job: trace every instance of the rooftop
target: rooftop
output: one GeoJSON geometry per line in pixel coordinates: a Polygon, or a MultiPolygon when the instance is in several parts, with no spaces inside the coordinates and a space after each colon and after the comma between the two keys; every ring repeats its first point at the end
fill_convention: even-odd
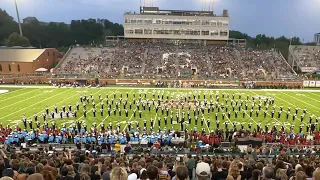
{"type": "MultiPolygon", "coordinates": [[[[184,10],[167,10],[163,9],[162,11],[159,7],[140,7],[140,14],[143,15],[167,15],[184,16],[218,16],[212,11],[202,11],[184,10]]],[[[226,10],[224,10],[222,15],[220,16],[227,17],[228,17],[228,11],[226,10]]],[[[135,14],[137,13],[128,12],[125,14],[135,14]]]]}
{"type": "Polygon", "coordinates": [[[42,53],[45,49],[30,49],[12,48],[0,48],[0,62],[32,62],[38,58],[42,53]]]}

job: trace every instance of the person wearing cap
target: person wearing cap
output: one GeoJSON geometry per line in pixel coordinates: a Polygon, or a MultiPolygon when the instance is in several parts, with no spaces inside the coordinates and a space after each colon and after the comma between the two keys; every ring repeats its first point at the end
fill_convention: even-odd
{"type": "Polygon", "coordinates": [[[208,180],[210,179],[210,175],[211,169],[208,163],[202,162],[201,162],[197,164],[196,169],[196,180],[208,180]]]}

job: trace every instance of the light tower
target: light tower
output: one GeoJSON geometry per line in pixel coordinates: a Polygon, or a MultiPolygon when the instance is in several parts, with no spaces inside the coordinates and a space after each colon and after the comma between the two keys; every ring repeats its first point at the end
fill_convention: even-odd
{"type": "Polygon", "coordinates": [[[19,28],[20,34],[22,37],[23,35],[21,26],[20,19],[18,9],[17,3],[16,0],[14,0],[15,2],[16,11],[17,15],[19,28]]]}

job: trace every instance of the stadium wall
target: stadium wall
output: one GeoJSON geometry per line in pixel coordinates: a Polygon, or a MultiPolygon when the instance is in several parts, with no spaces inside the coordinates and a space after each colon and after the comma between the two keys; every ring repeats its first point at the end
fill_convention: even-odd
{"type": "MultiPolygon", "coordinates": [[[[112,85],[127,86],[146,85],[144,86],[153,85],[160,80],[146,79],[107,79],[85,78],[81,79],[77,78],[50,78],[43,76],[26,76],[24,77],[2,77],[0,80],[3,83],[9,84],[20,83],[44,83],[54,82],[63,83],[70,83],[78,81],[88,82],[86,83],[91,84],[96,84],[97,80],[100,85],[112,85]]],[[[200,84],[198,85],[210,84],[216,87],[222,86],[220,87],[243,87],[246,81],[242,81],[236,82],[234,80],[230,81],[224,80],[225,81],[209,80],[161,80],[161,82],[168,82],[180,81],[186,85],[189,83],[200,84]]],[[[274,85],[279,86],[284,85],[290,87],[304,87],[304,81],[255,81],[256,85],[266,86],[270,85],[274,85]]]]}

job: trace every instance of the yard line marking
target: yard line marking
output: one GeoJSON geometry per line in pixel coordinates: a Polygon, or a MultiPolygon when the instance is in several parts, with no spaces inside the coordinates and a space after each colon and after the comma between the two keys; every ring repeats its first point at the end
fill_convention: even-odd
{"type": "Polygon", "coordinates": [[[107,114],[107,117],[103,119],[97,127],[100,127],[109,116],[107,114]]]}
{"type": "Polygon", "coordinates": [[[279,92],[285,95],[289,96],[299,101],[309,105],[319,110],[320,110],[320,108],[317,107],[313,105],[299,99],[292,96],[288,94],[284,94],[283,92],[279,92]]]}
{"type": "Polygon", "coordinates": [[[302,97],[305,97],[314,101],[320,102],[319,100],[312,98],[307,95],[306,95],[302,97]]]}
{"type": "MultiPolygon", "coordinates": [[[[128,125],[128,124],[131,120],[134,114],[133,112],[131,116],[132,117],[130,117],[125,126],[123,130],[124,132],[125,130],[128,125]]],[[[134,109],[137,110],[137,108],[134,109]]]]}
{"type": "MultiPolygon", "coordinates": [[[[7,95],[11,93],[16,92],[23,90],[25,89],[23,88],[21,88],[21,89],[7,92],[7,93],[0,94],[0,97],[6,95],[7,95]]],[[[12,87],[10,88],[15,88],[16,87],[12,87]]],[[[1,85],[0,87],[2,87],[1,85]]],[[[11,87],[7,87],[9,88],[11,87]]]]}
{"type": "Polygon", "coordinates": [[[320,95],[317,94],[313,92],[307,92],[314,95],[320,97],[320,95]]]}
{"type": "MultiPolygon", "coordinates": [[[[7,98],[4,99],[0,101],[0,103],[7,100],[21,96],[29,93],[32,92],[39,90],[40,89],[36,89],[34,90],[20,94],[18,94],[18,95],[7,98]]],[[[16,92],[16,91],[12,91],[12,92],[16,92]]],[[[22,89],[21,90],[25,90],[23,89],[22,89]]],[[[7,92],[6,95],[8,94],[7,92]]],[[[19,91],[18,89],[17,92],[18,91],[19,91]]]]}
{"type": "Polygon", "coordinates": [[[24,99],[20,101],[18,101],[14,103],[7,105],[9,106],[4,106],[0,108],[1,109],[7,108],[13,105],[18,104],[27,100],[40,96],[46,93],[44,92],[37,95],[33,96],[32,96],[28,98],[24,99]]]}
{"type": "Polygon", "coordinates": [[[21,109],[13,113],[11,113],[5,116],[0,118],[1,119],[3,119],[9,116],[21,111],[29,108],[33,106],[42,102],[47,101],[47,100],[57,96],[70,90],[73,90],[71,89],[70,89],[66,91],[64,91],[53,96],[50,96],[50,97],[36,103],[32,105],[21,109]]]}
{"type": "MultiPolygon", "coordinates": [[[[65,101],[77,95],[79,95],[79,93],[77,93],[73,95],[67,98],[66,98],[63,100],[57,103],[58,104],[60,104],[65,101]]],[[[14,125],[13,126],[13,127],[19,125],[17,124],[21,123],[21,119],[20,122],[14,125]]],[[[51,107],[55,107],[54,106],[53,104],[52,106],[48,107],[50,110],[51,107]]],[[[35,114],[38,114],[42,112],[43,110],[40,111],[35,114]]],[[[29,119],[33,116],[32,115],[28,117],[26,118],[29,119]]],[[[50,120],[48,123],[53,121],[54,120],[50,120]]]]}

